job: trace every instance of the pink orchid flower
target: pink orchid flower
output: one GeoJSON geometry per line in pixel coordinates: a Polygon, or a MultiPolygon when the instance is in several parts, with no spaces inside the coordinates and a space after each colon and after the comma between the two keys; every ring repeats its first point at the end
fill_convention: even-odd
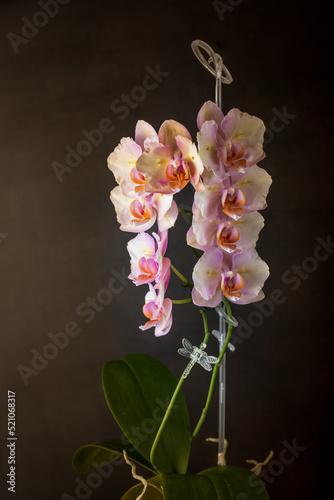
{"type": "Polygon", "coordinates": [[[149,320],[143,325],[139,327],[142,330],[146,330],[153,327],[155,328],[155,336],[162,336],[167,334],[171,328],[173,319],[172,316],[172,303],[171,299],[165,298],[163,293],[159,289],[158,293],[152,286],[145,297],[145,304],[143,307],[143,313],[149,320]]]}
{"type": "Polygon", "coordinates": [[[132,232],[139,232],[148,230],[158,220],[159,231],[164,231],[173,226],[178,215],[178,211],[177,206],[173,199],[172,195],[167,195],[156,193],[147,192],[145,188],[147,184],[145,177],[136,168],[136,161],[142,154],[144,149],[152,143],[158,143],[158,136],[152,126],[140,119],[137,123],[135,133],[135,141],[130,138],[123,138],[120,143],[108,157],[108,167],[113,172],[118,185],[111,191],[110,198],[116,209],[117,219],[121,226],[121,230],[132,232]]]}
{"type": "Polygon", "coordinates": [[[141,156],[137,159],[136,166],[137,171],[145,177],[147,184],[145,188],[147,192],[153,192],[167,194],[172,194],[180,191],[190,182],[198,192],[204,188],[200,176],[203,171],[203,164],[198,154],[196,146],[192,142],[189,131],[180,123],[174,120],[167,120],[160,126],[158,137],[159,142],[151,142],[146,147],[141,156]]]}
{"type": "Polygon", "coordinates": [[[170,259],[163,256],[164,244],[161,240],[159,235],[153,233],[154,238],[146,233],[140,233],[133,239],[128,242],[127,247],[131,260],[131,272],[129,277],[137,286],[146,283],[146,284],[155,282],[155,288],[160,286],[163,281],[164,284],[164,292],[168,285],[170,274],[170,259]]]}
{"type": "Polygon", "coordinates": [[[224,176],[223,180],[219,181],[218,177],[214,175],[209,177],[209,184],[204,180],[205,188],[202,192],[195,193],[194,202],[200,211],[202,218],[212,222],[220,216],[222,212],[235,220],[237,220],[244,214],[260,210],[266,208],[266,199],[272,180],[268,173],[263,169],[255,165],[247,169],[244,174],[233,172],[227,178],[224,176]]]}
{"type": "Polygon", "coordinates": [[[157,193],[146,196],[135,198],[131,198],[123,194],[122,190],[120,186],[116,186],[110,193],[110,198],[115,208],[117,219],[120,224],[121,231],[136,232],[146,231],[151,228],[157,219],[158,223],[159,231],[165,231],[174,225],[178,215],[178,208],[174,200],[172,195],[162,195],[157,193]]]}
{"type": "Polygon", "coordinates": [[[194,304],[200,306],[216,307],[222,300],[224,295],[231,301],[240,304],[248,304],[260,300],[265,297],[262,288],[269,275],[269,269],[266,263],[261,259],[253,248],[248,248],[239,253],[234,254],[230,256],[223,254],[219,248],[212,248],[203,254],[195,266],[193,273],[193,279],[194,285],[192,296],[194,304]]]}
{"type": "Polygon", "coordinates": [[[264,225],[264,220],[262,216],[259,212],[253,212],[244,215],[237,220],[233,220],[222,212],[215,220],[211,222],[195,216],[200,211],[195,209],[192,224],[187,234],[187,241],[188,245],[201,250],[206,251],[213,247],[219,247],[227,253],[238,252],[246,248],[254,248],[260,231],[264,225]]]}
{"type": "Polygon", "coordinates": [[[219,108],[213,102],[209,101],[203,105],[198,114],[197,120],[199,131],[198,136],[199,152],[205,167],[220,176],[226,169],[243,173],[250,167],[254,165],[264,158],[263,145],[263,140],[265,128],[263,121],[256,117],[242,112],[235,108],[229,111],[225,117],[219,108]]]}
{"type": "Polygon", "coordinates": [[[143,120],[139,120],[136,125],[135,132],[135,140],[128,137],[121,139],[120,143],[108,157],[108,168],[113,172],[116,181],[121,188],[123,194],[130,197],[146,196],[150,193],[145,193],[145,177],[136,170],[136,161],[141,155],[146,146],[152,142],[158,142],[158,135],[152,126],[143,120]]]}

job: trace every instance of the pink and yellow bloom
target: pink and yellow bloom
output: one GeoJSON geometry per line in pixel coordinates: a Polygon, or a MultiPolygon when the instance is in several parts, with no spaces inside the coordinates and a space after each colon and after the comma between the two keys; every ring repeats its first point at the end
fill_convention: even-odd
{"type": "Polygon", "coordinates": [[[260,231],[264,225],[264,220],[262,216],[259,212],[252,212],[244,215],[237,220],[232,219],[222,212],[211,222],[201,218],[194,215],[192,225],[188,231],[187,236],[187,241],[188,245],[201,250],[206,251],[213,247],[219,247],[224,251],[228,253],[239,252],[247,248],[254,248],[260,231]]]}
{"type": "Polygon", "coordinates": [[[195,193],[194,202],[200,211],[200,215],[195,214],[195,217],[200,217],[211,222],[221,215],[222,212],[237,221],[243,214],[265,209],[266,207],[266,199],[272,180],[268,173],[263,169],[254,164],[243,174],[233,172],[228,177],[224,176],[223,180],[220,181],[216,175],[203,176],[205,189],[201,192],[195,193]],[[208,183],[205,179],[208,178],[208,183]]]}
{"type": "Polygon", "coordinates": [[[136,162],[141,156],[144,149],[154,143],[158,144],[158,136],[153,127],[141,119],[136,126],[135,137],[135,141],[130,138],[123,138],[120,143],[108,157],[108,167],[113,172],[118,185],[111,191],[110,198],[114,205],[121,231],[140,232],[145,231],[152,227],[157,219],[159,231],[165,231],[174,225],[178,214],[177,206],[171,194],[153,193],[146,190],[147,182],[143,174],[138,171],[136,167],[136,162]]]}
{"type": "Polygon", "coordinates": [[[155,282],[154,288],[158,288],[163,282],[164,293],[168,285],[170,274],[170,259],[163,256],[163,243],[160,238],[156,233],[152,233],[155,238],[144,232],[139,234],[134,238],[128,242],[127,248],[131,259],[131,272],[129,277],[136,285],[147,284],[155,282]]]}
{"type": "Polygon", "coordinates": [[[219,248],[213,248],[204,253],[195,266],[193,273],[193,279],[194,285],[192,296],[194,304],[199,306],[216,307],[222,300],[224,295],[231,301],[240,304],[247,304],[261,300],[264,296],[262,289],[263,285],[269,274],[269,269],[266,263],[261,259],[253,248],[248,248],[239,253],[232,254],[226,258],[219,248]]]}
{"type": "Polygon", "coordinates": [[[202,181],[200,176],[203,171],[203,164],[198,154],[196,146],[192,142],[189,131],[181,124],[174,120],[167,120],[160,126],[158,137],[158,142],[151,142],[145,149],[142,154],[137,160],[136,165],[136,169],[145,177],[147,184],[145,188],[147,192],[151,192],[167,194],[173,194],[180,191],[190,182],[194,186],[195,190],[199,191],[203,189],[202,181]]]}
{"type": "Polygon", "coordinates": [[[244,173],[246,169],[254,165],[264,158],[263,145],[263,140],[265,127],[262,121],[258,118],[242,112],[235,108],[230,110],[225,117],[221,110],[212,102],[208,101],[202,107],[198,114],[197,122],[199,128],[198,139],[200,155],[205,166],[208,170],[212,170],[216,175],[221,176],[224,171],[229,170],[244,173]]]}
{"type": "Polygon", "coordinates": [[[143,312],[148,321],[140,327],[143,331],[154,327],[156,337],[169,333],[172,323],[172,301],[165,296],[170,277],[171,263],[165,256],[169,229],[174,225],[178,215],[178,208],[173,197],[190,182],[195,189],[192,224],[187,234],[187,244],[204,252],[194,267],[192,298],[194,304],[203,307],[216,307],[225,297],[233,303],[246,304],[261,300],[264,296],[262,288],[269,274],[268,266],[258,255],[255,248],[259,233],[265,221],[258,211],[266,208],[266,198],[272,181],[268,173],[256,164],[264,158],[263,145],[264,125],[262,120],[233,108],[226,116],[213,102],[209,101],[202,106],[197,118],[199,130],[197,135],[199,151],[192,141],[189,131],[176,120],[166,120],[157,132],[145,121],[139,120],[136,126],[135,139],[124,137],[108,158],[108,165],[118,184],[110,194],[121,230],[140,233],[128,243],[128,250],[131,260],[131,272],[129,277],[137,285],[147,284],[150,288],[145,297],[143,312]],[[156,221],[159,234],[146,234],[156,221]]]}
{"type": "Polygon", "coordinates": [[[145,196],[145,177],[136,170],[136,161],[141,155],[146,146],[152,142],[158,142],[158,135],[152,126],[143,120],[139,120],[136,125],[135,132],[135,140],[129,137],[122,138],[119,145],[115,149],[108,157],[108,168],[113,172],[116,181],[120,187],[124,195],[131,197],[141,196],[145,196]]]}
{"type": "Polygon", "coordinates": [[[155,328],[155,336],[162,336],[167,334],[171,328],[173,319],[172,316],[172,302],[169,298],[164,298],[164,294],[159,289],[158,293],[152,286],[145,297],[145,304],[143,307],[143,312],[148,320],[145,324],[139,327],[142,330],[146,330],[153,327],[155,328]]]}
{"type": "Polygon", "coordinates": [[[157,219],[159,231],[165,231],[174,225],[178,215],[178,209],[172,195],[163,195],[156,193],[141,197],[133,198],[124,195],[119,185],[110,192],[110,198],[114,205],[117,217],[121,230],[131,232],[141,232],[146,231],[153,226],[157,219]]]}

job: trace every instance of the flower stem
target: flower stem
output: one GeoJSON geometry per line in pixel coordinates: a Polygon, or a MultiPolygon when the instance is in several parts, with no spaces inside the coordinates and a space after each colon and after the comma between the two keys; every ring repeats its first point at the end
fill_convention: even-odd
{"type": "Polygon", "coordinates": [[[188,285],[191,283],[171,264],[170,266],[172,270],[182,281],[188,285]]]}
{"type": "MultiPolygon", "coordinates": [[[[154,463],[154,456],[156,449],[158,443],[169,416],[179,392],[186,378],[185,374],[187,367],[183,372],[181,377],[176,387],[163,419],[161,423],[152,446],[150,454],[150,462],[157,471],[158,467],[154,463]]],[[[200,310],[203,320],[205,336],[204,337],[203,343],[207,343],[210,335],[210,332],[208,326],[207,318],[207,314],[205,310],[200,310]]],[[[184,303],[179,301],[178,303],[184,303]]]]}
{"type": "Polygon", "coordinates": [[[182,375],[176,387],[163,419],[161,423],[152,446],[150,454],[150,461],[156,471],[158,469],[157,465],[154,464],[154,457],[156,449],[158,443],[169,416],[179,392],[185,380],[185,379],[182,375]]]}
{"type": "Polygon", "coordinates": [[[189,298],[183,299],[171,299],[173,304],[183,304],[187,303],[192,302],[192,298],[190,296],[189,298]]]}
{"type": "MultiPolygon", "coordinates": [[[[192,442],[198,434],[203,424],[205,419],[208,412],[209,406],[210,405],[213,393],[215,381],[216,379],[221,361],[226,351],[232,333],[233,327],[232,325],[228,325],[228,329],[226,339],[223,346],[222,350],[218,358],[218,361],[214,367],[212,375],[208,393],[206,403],[204,409],[202,410],[202,414],[197,424],[192,436],[191,441],[192,442]]],[[[230,304],[228,300],[224,296],[224,301],[228,315],[231,319],[232,315],[230,304]]]]}
{"type": "Polygon", "coordinates": [[[203,320],[205,336],[203,342],[203,343],[207,344],[210,334],[210,332],[208,328],[207,316],[206,311],[202,310],[199,312],[201,312],[203,320]]]}
{"type": "Polygon", "coordinates": [[[192,215],[192,211],[187,209],[178,208],[179,213],[184,213],[190,216],[192,215]]]}

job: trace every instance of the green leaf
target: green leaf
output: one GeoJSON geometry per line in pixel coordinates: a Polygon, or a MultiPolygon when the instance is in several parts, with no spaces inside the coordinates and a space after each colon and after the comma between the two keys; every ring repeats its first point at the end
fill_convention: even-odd
{"type": "Polygon", "coordinates": [[[164,496],[165,500],[202,500],[206,499],[211,500],[215,500],[218,498],[216,494],[215,489],[210,480],[206,477],[192,474],[176,474],[164,473],[162,475],[164,496]]]}
{"type": "MultiPolygon", "coordinates": [[[[142,500],[163,500],[164,498],[162,490],[160,489],[162,484],[161,478],[159,476],[155,476],[147,481],[149,484],[145,493],[142,498],[142,500]]],[[[139,497],[143,490],[143,484],[138,484],[133,487],[125,493],[121,500],[135,500],[139,497]]]]}
{"type": "MultiPolygon", "coordinates": [[[[150,461],[150,452],[157,432],[176,386],[177,382],[174,376],[167,367],[153,357],[143,354],[129,354],[119,361],[112,361],[105,364],[102,373],[103,386],[107,402],[114,417],[127,438],[146,460],[150,461]]],[[[190,426],[188,412],[183,395],[180,391],[160,439],[158,443],[155,455],[156,464],[161,471],[182,474],[186,472],[190,449],[190,426]]]]}
{"type": "Polygon", "coordinates": [[[131,444],[126,439],[122,440],[113,439],[115,440],[108,440],[82,446],[73,454],[72,463],[73,469],[78,473],[86,473],[91,468],[96,468],[117,459],[123,455],[123,450],[125,450],[129,458],[133,461],[141,465],[154,472],[154,470],[150,463],[135,450],[131,444]]]}
{"type": "Polygon", "coordinates": [[[239,500],[268,500],[268,496],[264,485],[259,477],[249,470],[244,468],[231,466],[218,466],[202,471],[199,474],[209,478],[215,487],[218,494],[223,483],[227,486],[230,496],[225,497],[229,500],[234,500],[238,494],[240,496],[239,500]]]}
{"type": "Polygon", "coordinates": [[[216,500],[269,500],[263,483],[260,478],[247,469],[229,466],[217,466],[203,471],[196,475],[188,474],[181,475],[177,474],[163,474],[163,487],[165,500],[201,500],[205,499],[216,500]]]}

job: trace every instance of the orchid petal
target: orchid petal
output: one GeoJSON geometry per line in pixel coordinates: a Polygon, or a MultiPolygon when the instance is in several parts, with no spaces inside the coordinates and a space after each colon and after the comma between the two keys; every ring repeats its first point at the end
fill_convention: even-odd
{"type": "Polygon", "coordinates": [[[240,304],[246,304],[260,300],[263,296],[263,291],[261,294],[261,291],[265,281],[269,275],[269,269],[267,265],[259,256],[255,250],[250,248],[244,250],[240,253],[233,255],[232,260],[232,269],[234,274],[239,274],[243,281],[243,286],[241,290],[242,294],[240,298],[232,301],[238,302],[240,304]]]}
{"type": "Polygon", "coordinates": [[[172,303],[171,299],[166,298],[163,302],[161,319],[160,320],[157,324],[155,328],[155,336],[157,337],[165,335],[170,331],[172,324],[173,320],[172,313],[172,303]]]}
{"type": "Polygon", "coordinates": [[[236,142],[240,144],[245,149],[245,153],[244,157],[247,162],[247,166],[251,166],[254,165],[264,157],[263,148],[263,141],[265,129],[265,126],[262,120],[254,116],[242,112],[238,109],[234,108],[227,113],[222,123],[222,130],[225,140],[231,143],[236,142]]]}
{"type": "Polygon", "coordinates": [[[139,158],[142,153],[141,147],[131,138],[123,138],[120,143],[108,157],[108,167],[113,173],[117,182],[120,186],[124,194],[128,196],[135,196],[135,185],[131,179],[130,175],[132,170],[135,168],[137,159],[139,158]]]}
{"type": "Polygon", "coordinates": [[[264,219],[259,212],[253,212],[248,214],[244,214],[239,220],[233,223],[239,230],[240,237],[237,243],[237,251],[247,248],[253,248],[257,242],[259,233],[264,226],[264,219]]]}
{"type": "Polygon", "coordinates": [[[158,137],[157,133],[153,127],[150,124],[143,120],[139,120],[136,125],[135,130],[135,141],[141,148],[143,151],[145,148],[145,142],[148,138],[151,141],[158,142],[158,137]]]}
{"type": "Polygon", "coordinates": [[[173,157],[181,152],[180,151],[176,141],[176,136],[182,136],[187,138],[191,140],[191,136],[187,128],[180,123],[174,120],[166,120],[160,127],[158,136],[159,138],[159,142],[165,145],[170,147],[171,153],[173,157]]]}
{"type": "Polygon", "coordinates": [[[141,268],[141,264],[145,266],[146,269],[145,269],[147,273],[155,276],[158,270],[158,264],[153,258],[145,259],[143,256],[139,261],[139,265],[141,268]],[[145,260],[145,262],[142,261],[145,260]]]}
{"type": "Polygon", "coordinates": [[[151,319],[155,319],[156,314],[158,309],[157,305],[153,302],[148,302],[148,303],[144,305],[143,310],[145,316],[151,319]]]}
{"type": "Polygon", "coordinates": [[[223,298],[223,293],[219,284],[217,287],[215,292],[213,296],[209,299],[208,300],[204,299],[197,289],[194,287],[192,291],[192,300],[194,304],[200,307],[215,307],[222,302],[223,298]]]}
{"type": "Polygon", "coordinates": [[[194,202],[200,211],[202,218],[210,222],[216,219],[220,213],[222,208],[221,205],[222,190],[222,186],[218,185],[212,186],[207,186],[204,191],[200,192],[196,192],[194,198],[194,202]]]}
{"type": "Polygon", "coordinates": [[[110,198],[115,208],[117,219],[120,224],[120,228],[122,231],[133,232],[138,232],[145,231],[151,227],[152,227],[156,219],[156,212],[151,205],[149,198],[131,198],[124,195],[120,186],[116,186],[110,193],[110,198]]]}
{"type": "Polygon", "coordinates": [[[186,236],[187,244],[193,248],[202,249],[202,246],[200,245],[199,244],[194,233],[194,230],[193,225],[192,225],[187,232],[186,236]]]}
{"type": "Polygon", "coordinates": [[[156,242],[154,238],[150,235],[144,232],[142,232],[134,238],[127,243],[127,249],[130,256],[132,260],[139,260],[143,256],[147,258],[155,256],[156,252],[156,242]]]}
{"type": "Polygon", "coordinates": [[[158,213],[158,219],[161,219],[168,211],[171,207],[173,202],[173,197],[172,193],[167,195],[158,193],[154,193],[152,196],[152,203],[156,209],[158,213]]]}
{"type": "Polygon", "coordinates": [[[160,297],[158,296],[156,291],[152,285],[149,285],[149,291],[146,293],[145,298],[145,303],[152,302],[157,302],[158,306],[160,307],[162,303],[162,301],[159,302],[160,297]]]}
{"type": "MultiPolygon", "coordinates": [[[[164,232],[173,227],[175,223],[178,216],[178,208],[176,203],[173,199],[170,206],[167,211],[166,209],[161,209],[162,203],[160,202],[158,206],[158,224],[159,232],[164,232]]],[[[168,195],[162,195],[165,197],[168,195]]]]}
{"type": "Polygon", "coordinates": [[[204,253],[195,265],[193,272],[193,280],[195,288],[206,301],[215,295],[216,290],[221,278],[223,255],[219,248],[213,248],[204,253]]]}
{"type": "Polygon", "coordinates": [[[237,245],[240,238],[240,234],[238,228],[229,221],[224,221],[226,222],[221,222],[218,226],[216,234],[216,239],[215,243],[217,243],[225,252],[231,253],[237,249],[237,245]]]}
{"type": "Polygon", "coordinates": [[[156,233],[153,233],[154,238],[146,233],[141,233],[128,242],[127,248],[131,259],[131,273],[129,277],[137,286],[145,283],[149,284],[155,281],[155,288],[164,282],[163,287],[167,288],[169,277],[168,273],[170,265],[169,259],[163,258],[162,251],[162,246],[160,238],[156,233]]]}
{"type": "Polygon", "coordinates": [[[197,137],[199,147],[199,151],[201,159],[206,169],[213,172],[220,178],[224,176],[225,170],[221,163],[219,150],[221,146],[217,139],[217,134],[218,126],[215,121],[211,120],[204,123],[201,128],[200,132],[198,132],[197,137]]]}
{"type": "Polygon", "coordinates": [[[165,293],[169,283],[171,274],[171,270],[170,265],[171,267],[171,262],[169,258],[164,257],[162,261],[162,265],[160,275],[156,282],[156,287],[161,287],[162,285],[162,292],[165,293]]]}
{"type": "Polygon", "coordinates": [[[149,186],[148,185],[147,191],[156,192],[163,192],[164,188],[166,188],[168,194],[174,191],[169,186],[169,182],[166,176],[166,170],[168,166],[173,160],[169,146],[164,146],[158,143],[150,143],[143,153],[138,159],[135,166],[138,171],[143,174],[149,186]]]}
{"type": "Polygon", "coordinates": [[[198,154],[197,149],[194,143],[186,137],[180,136],[176,136],[176,142],[181,152],[182,156],[182,161],[186,162],[187,168],[190,174],[190,182],[194,187],[196,191],[201,191],[205,189],[200,176],[204,169],[201,159],[198,154]]]}
{"type": "Polygon", "coordinates": [[[206,121],[213,120],[214,120],[219,126],[224,118],[224,116],[222,112],[216,104],[211,101],[206,101],[203,105],[199,111],[197,118],[197,123],[199,131],[200,130],[202,126],[206,121]]]}
{"type": "Polygon", "coordinates": [[[146,330],[150,328],[155,327],[155,336],[161,336],[166,334],[170,331],[172,324],[172,301],[169,299],[164,299],[162,294],[158,293],[150,287],[150,291],[146,294],[145,299],[145,304],[143,308],[143,312],[146,317],[150,320],[143,325],[139,327],[142,330],[146,330]]]}
{"type": "Polygon", "coordinates": [[[266,172],[267,171],[255,165],[246,170],[244,175],[232,175],[232,179],[235,178],[234,189],[241,189],[245,197],[245,203],[244,208],[250,211],[257,211],[266,208],[266,199],[272,180],[270,175],[266,172]]]}
{"type": "Polygon", "coordinates": [[[215,232],[217,225],[216,221],[210,222],[206,220],[202,220],[198,221],[193,219],[192,225],[194,234],[196,239],[202,250],[206,250],[208,247],[212,246],[212,242],[215,232]]]}
{"type": "Polygon", "coordinates": [[[168,243],[168,230],[164,230],[158,232],[161,242],[161,251],[162,255],[165,255],[167,249],[168,243]]]}

